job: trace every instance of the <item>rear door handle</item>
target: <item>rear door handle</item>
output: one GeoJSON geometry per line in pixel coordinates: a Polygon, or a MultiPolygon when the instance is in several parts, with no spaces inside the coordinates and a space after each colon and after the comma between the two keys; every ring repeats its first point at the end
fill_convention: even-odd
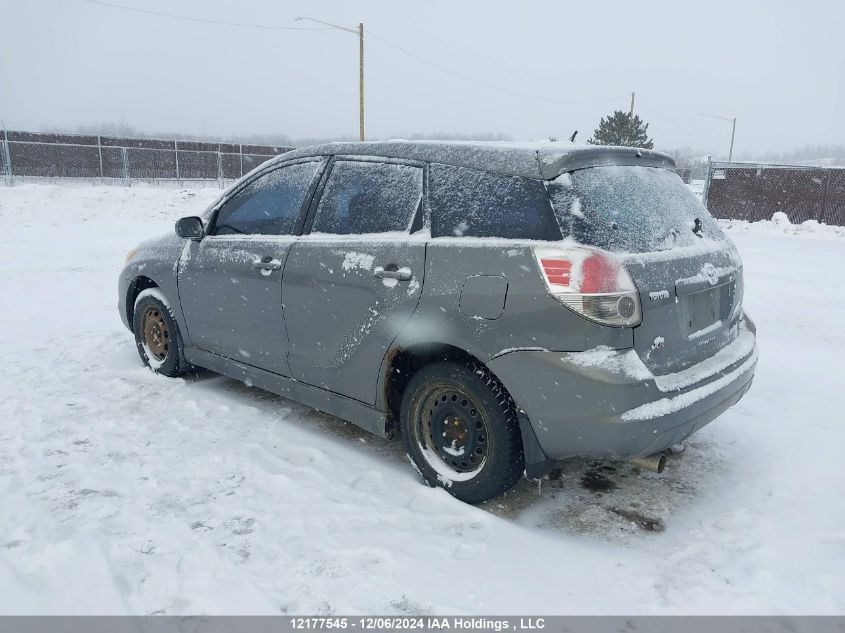
{"type": "Polygon", "coordinates": [[[412,278],[412,271],[407,267],[403,267],[396,269],[392,269],[379,266],[374,269],[373,273],[375,277],[385,279],[395,279],[401,281],[410,281],[412,278]]]}
{"type": "Polygon", "coordinates": [[[259,260],[255,260],[253,263],[253,268],[259,269],[263,271],[272,271],[281,269],[281,260],[265,257],[259,260]]]}

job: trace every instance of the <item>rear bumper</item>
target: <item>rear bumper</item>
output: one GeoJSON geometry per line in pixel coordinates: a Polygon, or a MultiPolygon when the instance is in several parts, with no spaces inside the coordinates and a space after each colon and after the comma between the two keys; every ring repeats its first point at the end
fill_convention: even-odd
{"type": "Polygon", "coordinates": [[[653,376],[632,350],[597,350],[573,354],[537,351],[515,351],[493,359],[488,365],[509,390],[519,407],[524,410],[540,446],[547,457],[554,460],[575,456],[630,458],[657,453],[681,441],[710,422],[739,400],[751,386],[757,361],[756,332],[750,320],[743,320],[736,340],[713,357],[682,372],[666,376],[653,376]]]}

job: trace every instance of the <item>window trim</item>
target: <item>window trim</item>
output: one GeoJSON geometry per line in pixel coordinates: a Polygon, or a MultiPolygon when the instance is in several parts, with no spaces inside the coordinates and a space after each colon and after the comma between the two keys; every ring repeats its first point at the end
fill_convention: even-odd
{"type": "Polygon", "coordinates": [[[269,238],[296,236],[301,235],[305,219],[305,211],[310,208],[310,204],[318,185],[322,178],[328,161],[326,156],[313,156],[311,157],[304,157],[267,166],[249,177],[237,183],[217,201],[212,210],[204,230],[203,238],[214,238],[218,239],[243,237],[236,234],[232,235],[218,235],[214,234],[219,213],[223,206],[244,189],[259,179],[275,171],[292,166],[305,163],[317,163],[317,169],[307,190],[302,204],[297,214],[293,229],[289,234],[253,234],[269,238]]]}
{"type": "MultiPolygon", "coordinates": [[[[329,178],[336,162],[364,162],[384,164],[398,164],[422,169],[422,193],[420,202],[409,225],[402,232],[410,236],[430,227],[430,212],[428,212],[428,162],[410,159],[362,155],[332,155],[328,161],[321,176],[319,184],[314,193],[305,218],[303,227],[300,235],[311,235],[315,217],[329,178]],[[422,216],[422,226],[412,233],[411,229],[416,225],[419,216],[422,216]]],[[[350,235],[379,235],[379,233],[353,234],[327,233],[330,235],[348,239],[350,235]]]]}

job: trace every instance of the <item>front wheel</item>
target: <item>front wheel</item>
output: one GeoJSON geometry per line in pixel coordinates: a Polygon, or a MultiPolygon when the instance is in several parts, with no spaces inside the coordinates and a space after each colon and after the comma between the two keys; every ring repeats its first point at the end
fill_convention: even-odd
{"type": "Polygon", "coordinates": [[[185,374],[189,368],[182,354],[182,343],[178,326],[166,298],[158,288],[150,288],[142,291],[136,299],[134,309],[133,328],[138,352],[142,360],[152,371],[171,377],[176,377],[185,374]]]}
{"type": "Polygon", "coordinates": [[[512,487],[523,473],[524,465],[521,436],[514,403],[498,380],[480,365],[442,362],[429,365],[417,372],[410,381],[403,396],[400,414],[400,422],[408,456],[428,485],[443,487],[455,497],[468,503],[479,503],[501,495],[512,487]]]}

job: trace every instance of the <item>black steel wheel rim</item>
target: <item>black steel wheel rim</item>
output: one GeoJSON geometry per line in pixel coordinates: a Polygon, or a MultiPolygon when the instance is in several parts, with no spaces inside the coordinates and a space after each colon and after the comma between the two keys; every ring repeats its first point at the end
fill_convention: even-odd
{"type": "Polygon", "coordinates": [[[420,444],[434,454],[449,469],[459,474],[471,473],[480,469],[486,459],[489,443],[489,435],[486,422],[477,404],[465,393],[451,385],[443,385],[431,388],[423,398],[419,412],[418,429],[420,444]]]}

